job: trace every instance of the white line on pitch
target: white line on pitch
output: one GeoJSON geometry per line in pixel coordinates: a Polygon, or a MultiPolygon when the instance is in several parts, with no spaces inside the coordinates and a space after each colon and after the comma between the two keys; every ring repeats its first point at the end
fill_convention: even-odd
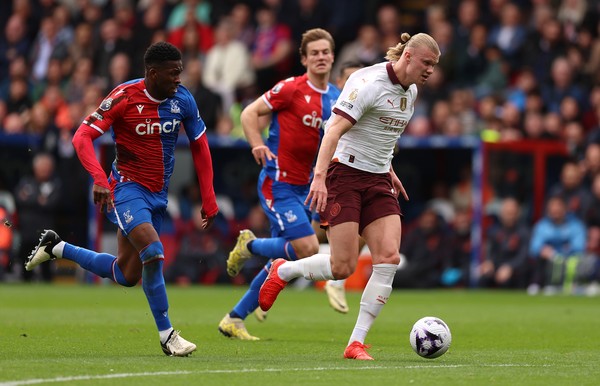
{"type": "Polygon", "coordinates": [[[541,365],[519,364],[499,364],[479,365],[475,366],[471,365],[466,365],[456,364],[454,365],[418,365],[396,366],[374,366],[352,367],[324,367],[302,368],[276,369],[277,368],[255,369],[227,369],[217,370],[179,371],[142,372],[138,373],[120,373],[101,375],[66,376],[53,378],[37,379],[20,380],[0,382],[0,386],[17,386],[64,382],[109,379],[157,376],[186,375],[193,374],[218,374],[266,372],[283,372],[290,371],[301,372],[305,371],[309,372],[314,371],[341,371],[399,369],[436,368],[486,367],[550,367],[546,364],[541,365]]]}

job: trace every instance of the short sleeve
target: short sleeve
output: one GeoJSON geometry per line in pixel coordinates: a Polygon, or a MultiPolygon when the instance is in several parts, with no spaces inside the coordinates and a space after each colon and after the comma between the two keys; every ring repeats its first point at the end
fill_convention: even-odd
{"type": "Polygon", "coordinates": [[[276,84],[275,86],[263,94],[262,97],[263,100],[272,111],[278,111],[286,108],[290,103],[292,99],[296,89],[296,84],[297,83],[293,82],[294,78],[290,78],[276,84]]]}
{"type": "Polygon", "coordinates": [[[362,75],[354,76],[358,73],[353,73],[346,83],[334,107],[334,114],[342,115],[348,119],[354,124],[359,120],[366,111],[368,111],[373,104],[373,96],[376,95],[376,90],[374,90],[374,85],[369,79],[365,79],[362,75]]]}
{"type": "Polygon", "coordinates": [[[104,99],[96,110],[84,119],[83,123],[89,126],[103,134],[108,131],[115,121],[122,116],[126,108],[128,102],[128,98],[125,92],[121,89],[115,89],[104,99]]]}

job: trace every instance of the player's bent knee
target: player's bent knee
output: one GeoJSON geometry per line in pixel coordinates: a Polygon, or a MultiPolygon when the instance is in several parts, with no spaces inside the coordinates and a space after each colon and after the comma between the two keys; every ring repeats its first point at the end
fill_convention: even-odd
{"type": "Polygon", "coordinates": [[[130,276],[126,276],[121,280],[117,279],[117,283],[123,286],[128,287],[133,287],[138,283],[141,278],[141,275],[137,275],[134,277],[130,276]]]}
{"type": "Polygon", "coordinates": [[[143,264],[147,264],[156,260],[164,259],[164,249],[162,244],[159,240],[151,243],[141,250],[139,254],[143,264]]]}
{"type": "Polygon", "coordinates": [[[356,264],[337,264],[332,263],[331,270],[332,270],[332,274],[336,280],[339,280],[348,278],[354,271],[356,267],[356,264]]]}
{"type": "Polygon", "coordinates": [[[372,256],[373,262],[373,264],[393,264],[398,265],[400,262],[400,257],[399,253],[390,253],[392,254],[387,254],[379,256],[372,256]]]}

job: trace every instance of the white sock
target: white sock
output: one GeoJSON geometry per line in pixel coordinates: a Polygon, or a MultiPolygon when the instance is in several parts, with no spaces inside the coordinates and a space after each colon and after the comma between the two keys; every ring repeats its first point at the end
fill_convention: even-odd
{"type": "Polygon", "coordinates": [[[346,279],[341,279],[337,280],[328,280],[327,284],[331,286],[340,287],[345,287],[345,285],[346,279]]]}
{"type": "Polygon", "coordinates": [[[317,254],[306,258],[294,261],[288,261],[281,265],[278,270],[278,273],[282,280],[289,281],[302,275],[305,279],[315,281],[333,279],[333,276],[331,270],[330,255],[326,254],[317,254]]]}
{"type": "Polygon", "coordinates": [[[392,285],[397,266],[396,264],[378,264],[373,266],[373,272],[366,286],[361,299],[358,318],[348,344],[358,340],[363,345],[367,334],[383,306],[387,302],[392,289],[392,285]]]}
{"type": "Polygon", "coordinates": [[[65,242],[64,241],[60,241],[59,243],[52,248],[52,253],[56,256],[60,258],[62,258],[63,251],[65,246],[65,242]]]}
{"type": "Polygon", "coordinates": [[[173,330],[172,326],[170,329],[159,331],[160,340],[163,344],[166,342],[170,335],[173,330]]]}

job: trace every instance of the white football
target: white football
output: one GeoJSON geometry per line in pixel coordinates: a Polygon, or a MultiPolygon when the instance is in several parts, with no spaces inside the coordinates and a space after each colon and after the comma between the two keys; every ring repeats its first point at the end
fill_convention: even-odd
{"type": "Polygon", "coordinates": [[[421,357],[431,359],[436,358],[444,354],[450,346],[452,338],[450,330],[446,323],[439,318],[428,316],[420,319],[414,324],[410,333],[410,343],[414,351],[421,357]]]}

